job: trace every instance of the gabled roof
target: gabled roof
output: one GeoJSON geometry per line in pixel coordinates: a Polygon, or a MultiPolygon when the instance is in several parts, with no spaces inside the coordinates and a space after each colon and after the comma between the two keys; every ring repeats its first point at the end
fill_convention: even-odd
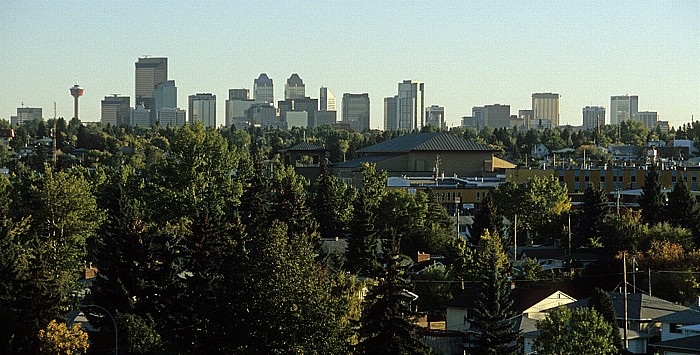
{"type": "Polygon", "coordinates": [[[381,143],[366,147],[358,151],[360,153],[405,153],[413,151],[496,151],[488,146],[463,139],[451,134],[443,132],[436,132],[434,133],[415,133],[397,137],[381,143]]]}
{"type": "Polygon", "coordinates": [[[700,335],[696,336],[686,337],[670,340],[664,341],[656,343],[650,345],[658,349],[662,349],[689,350],[693,351],[700,352],[700,335]]]}
{"type": "Polygon", "coordinates": [[[663,316],[654,319],[655,321],[668,323],[683,324],[687,324],[691,325],[700,324],[700,310],[691,308],[686,310],[673,313],[663,316]]]}
{"type": "MultiPolygon", "coordinates": [[[[628,319],[635,320],[653,320],[677,312],[687,310],[688,307],[676,304],[666,300],[640,293],[628,294],[628,319]]],[[[609,292],[615,309],[616,317],[620,319],[624,317],[624,301],[623,294],[618,292],[609,292]]],[[[566,306],[571,308],[586,307],[590,298],[585,298],[569,304],[566,306]]]]}

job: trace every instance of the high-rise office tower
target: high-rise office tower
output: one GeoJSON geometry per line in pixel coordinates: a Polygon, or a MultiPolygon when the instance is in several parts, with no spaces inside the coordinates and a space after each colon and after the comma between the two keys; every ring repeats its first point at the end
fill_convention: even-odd
{"type": "Polygon", "coordinates": [[[236,128],[240,128],[247,127],[249,124],[247,118],[246,111],[254,104],[259,102],[250,98],[250,93],[249,89],[242,88],[238,89],[229,89],[228,99],[225,103],[226,107],[225,116],[225,123],[228,128],[235,124],[236,128]]]}
{"type": "Polygon", "coordinates": [[[522,123],[523,127],[526,129],[530,129],[531,125],[531,121],[532,121],[534,117],[534,113],[533,110],[529,110],[525,109],[526,110],[519,110],[518,113],[518,118],[522,123]]]}
{"type": "Polygon", "coordinates": [[[649,111],[640,111],[642,112],[637,112],[636,116],[636,120],[637,120],[643,123],[646,128],[650,129],[654,129],[658,124],[658,114],[657,112],[649,111]]]}
{"type": "Polygon", "coordinates": [[[535,126],[550,127],[560,126],[560,95],[557,93],[532,93],[532,109],[535,122],[535,126]]]}
{"type": "Polygon", "coordinates": [[[424,93],[424,83],[412,80],[406,80],[398,84],[398,105],[397,109],[398,129],[410,131],[422,128],[425,123],[424,116],[425,112],[424,93]]]}
{"type": "Polygon", "coordinates": [[[432,126],[437,128],[442,129],[446,127],[445,122],[445,111],[444,107],[439,106],[435,105],[430,105],[432,106],[426,108],[426,115],[425,113],[426,121],[426,126],[432,126]]]}
{"type": "Polygon", "coordinates": [[[36,119],[42,119],[43,117],[42,108],[22,107],[17,108],[17,116],[16,122],[13,122],[13,124],[20,125],[30,122],[36,119]]]}
{"type": "Polygon", "coordinates": [[[84,91],[77,83],[72,87],[70,89],[71,94],[74,98],[74,118],[79,119],[79,97],[83,95],[84,91]]]}
{"type": "Polygon", "coordinates": [[[384,129],[390,131],[399,130],[398,121],[398,96],[393,97],[388,97],[384,98],[384,129]]]}
{"type": "Polygon", "coordinates": [[[326,87],[321,87],[320,90],[319,102],[320,108],[319,106],[319,111],[336,111],[336,99],[332,92],[326,87]]]}
{"type": "Polygon", "coordinates": [[[106,96],[101,102],[101,124],[104,126],[108,125],[119,126],[130,125],[130,97],[126,96],[119,96],[115,94],[111,96],[106,96]]]}
{"type": "Polygon", "coordinates": [[[492,104],[494,105],[485,105],[482,110],[482,117],[484,126],[488,126],[494,128],[499,128],[510,127],[510,105],[492,104]]]}
{"type": "Polygon", "coordinates": [[[158,119],[160,126],[165,127],[180,127],[185,125],[186,119],[186,111],[178,108],[164,107],[158,111],[158,119]]]}
{"type": "Polygon", "coordinates": [[[161,57],[141,57],[135,64],[135,106],[142,105],[147,109],[153,109],[155,105],[154,98],[154,92],[157,84],[167,82],[168,72],[167,58],[161,57]]]}
{"type": "Polygon", "coordinates": [[[230,100],[249,100],[250,98],[250,93],[249,89],[244,88],[241,88],[237,89],[229,89],[229,93],[228,98],[230,100]]]}
{"type": "Polygon", "coordinates": [[[625,96],[611,96],[610,113],[610,124],[619,124],[624,121],[631,119],[635,119],[638,112],[638,96],[634,95],[634,96],[623,95],[625,96]]]}
{"type": "Polygon", "coordinates": [[[156,85],[154,91],[154,106],[153,108],[157,111],[163,108],[177,108],[177,90],[174,80],[169,80],[164,82],[163,82],[156,85]]]}
{"type": "Polygon", "coordinates": [[[259,77],[254,80],[254,86],[253,90],[254,96],[254,100],[260,102],[274,103],[274,99],[273,80],[268,77],[266,73],[261,73],[259,77]]]}
{"type": "Polygon", "coordinates": [[[605,107],[599,106],[587,106],[582,109],[583,117],[583,121],[582,128],[585,130],[593,130],[599,133],[605,124],[605,107]]]}
{"type": "Polygon", "coordinates": [[[353,130],[360,132],[364,131],[370,128],[370,102],[368,93],[356,94],[344,93],[342,99],[342,114],[341,121],[350,124],[353,130]]]}
{"type": "Polygon", "coordinates": [[[297,73],[293,73],[287,80],[285,87],[285,99],[296,99],[305,97],[305,86],[302,80],[297,73]]]}
{"type": "Polygon", "coordinates": [[[134,126],[143,127],[148,127],[152,125],[151,116],[151,110],[147,109],[142,105],[135,105],[137,106],[131,109],[130,125],[134,126]]]}
{"type": "Polygon", "coordinates": [[[206,128],[216,127],[216,95],[209,93],[196,93],[198,94],[188,96],[188,120],[190,124],[194,124],[197,121],[203,122],[206,128]]]}
{"type": "Polygon", "coordinates": [[[306,124],[302,127],[316,127],[315,115],[318,109],[318,99],[314,99],[307,97],[292,99],[287,99],[283,101],[278,101],[279,117],[282,122],[287,122],[287,112],[297,112],[292,114],[297,120],[302,116],[298,112],[306,112],[306,124]]]}

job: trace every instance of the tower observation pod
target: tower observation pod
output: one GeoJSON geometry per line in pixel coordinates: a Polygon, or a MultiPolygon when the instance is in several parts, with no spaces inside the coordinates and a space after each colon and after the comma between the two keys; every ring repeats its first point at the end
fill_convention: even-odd
{"type": "Polygon", "coordinates": [[[69,89],[71,94],[74,98],[74,116],[77,120],[79,117],[79,97],[83,95],[84,90],[77,83],[69,89]]]}

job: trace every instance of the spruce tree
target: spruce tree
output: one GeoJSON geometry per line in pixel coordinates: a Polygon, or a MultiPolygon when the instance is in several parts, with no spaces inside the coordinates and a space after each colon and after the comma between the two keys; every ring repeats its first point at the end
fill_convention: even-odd
{"type": "Polygon", "coordinates": [[[595,288],[593,293],[588,302],[587,307],[597,311],[606,322],[609,323],[613,331],[611,332],[610,337],[611,341],[619,351],[622,349],[622,343],[613,303],[610,295],[606,292],[599,288],[595,288]]]}
{"type": "Polygon", "coordinates": [[[656,164],[652,163],[647,172],[645,180],[640,197],[638,199],[639,205],[642,211],[642,220],[649,225],[653,225],[661,221],[664,213],[664,198],[660,179],[656,164]]]}
{"type": "Polygon", "coordinates": [[[366,297],[360,321],[359,335],[360,339],[357,348],[357,354],[429,354],[431,349],[421,342],[415,332],[416,328],[412,318],[416,315],[409,308],[410,297],[404,292],[411,288],[404,276],[404,268],[403,264],[407,264],[407,259],[398,253],[398,242],[389,250],[385,251],[386,267],[382,271],[378,279],[378,284],[370,289],[366,297]]]}
{"type": "Polygon", "coordinates": [[[510,298],[510,291],[508,279],[510,272],[510,265],[508,261],[498,234],[491,235],[487,230],[482,236],[478,250],[478,280],[479,296],[477,300],[477,308],[472,323],[474,339],[473,343],[477,354],[518,354],[520,347],[520,339],[521,335],[518,330],[514,328],[514,323],[513,319],[516,314],[512,309],[513,302],[510,298]]]}
{"type": "Polygon", "coordinates": [[[492,234],[496,233],[501,234],[503,230],[503,219],[500,214],[498,214],[492,197],[490,193],[487,193],[483,200],[482,207],[477,212],[474,217],[474,221],[470,229],[470,234],[471,236],[470,243],[475,246],[479,244],[480,237],[487,230],[492,234]]]}
{"type": "Polygon", "coordinates": [[[700,240],[700,208],[695,198],[691,193],[681,171],[677,171],[679,178],[674,187],[668,196],[668,203],[666,207],[666,219],[671,225],[686,228],[692,231],[697,245],[700,240]]]}
{"type": "Polygon", "coordinates": [[[374,164],[365,164],[362,169],[363,179],[362,187],[355,201],[353,218],[351,224],[351,233],[348,241],[347,256],[349,270],[360,275],[373,276],[379,269],[378,253],[379,229],[378,222],[379,207],[384,196],[387,176],[385,172],[377,172],[374,164]]]}
{"type": "Polygon", "coordinates": [[[584,200],[580,210],[575,216],[577,222],[576,228],[573,232],[575,236],[573,243],[573,247],[580,247],[586,244],[593,245],[600,243],[601,236],[604,220],[609,213],[609,208],[607,199],[604,192],[596,186],[590,185],[585,191],[583,196],[584,200]]]}
{"type": "Polygon", "coordinates": [[[315,191],[312,208],[314,212],[314,215],[319,224],[318,229],[321,238],[332,239],[344,237],[347,230],[350,217],[351,201],[345,200],[345,186],[334,176],[330,173],[326,159],[323,159],[320,166],[320,173],[315,185],[315,191]]]}

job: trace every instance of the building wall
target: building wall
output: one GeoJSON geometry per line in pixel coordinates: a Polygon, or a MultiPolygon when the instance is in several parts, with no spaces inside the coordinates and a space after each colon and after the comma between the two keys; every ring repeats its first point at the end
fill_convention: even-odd
{"type": "Polygon", "coordinates": [[[188,109],[189,119],[189,123],[192,124],[197,121],[203,122],[206,127],[216,127],[216,95],[206,93],[204,94],[189,95],[189,105],[188,109]]]}
{"type": "Polygon", "coordinates": [[[154,88],[159,84],[167,81],[168,67],[167,58],[159,57],[146,57],[144,58],[139,58],[135,65],[135,105],[144,105],[145,108],[149,109],[153,108],[154,102],[154,88]]]}
{"type": "Polygon", "coordinates": [[[398,96],[388,97],[384,99],[384,129],[390,131],[399,130],[398,117],[398,96]]]}
{"type": "Polygon", "coordinates": [[[447,176],[470,177],[481,176],[484,171],[484,162],[493,156],[492,152],[466,151],[450,151],[432,152],[418,151],[408,153],[408,167],[413,171],[432,172],[438,155],[440,159],[440,165],[439,172],[447,176]]]}
{"type": "MultiPolygon", "coordinates": [[[[533,169],[506,169],[506,180],[521,184],[536,176],[544,177],[549,176],[554,176],[558,178],[559,182],[565,184],[569,193],[583,193],[589,184],[597,185],[607,193],[611,193],[618,189],[640,189],[644,183],[647,171],[642,169],[627,168],[611,169],[533,169]]],[[[671,189],[682,175],[687,183],[691,190],[698,191],[698,175],[700,175],[700,169],[684,170],[659,170],[660,178],[663,188],[671,189]]]]}
{"type": "Polygon", "coordinates": [[[583,108],[583,121],[582,128],[585,130],[595,130],[602,129],[605,124],[605,108],[600,106],[587,106],[583,108]]]}
{"type": "Polygon", "coordinates": [[[342,99],[342,115],[341,119],[342,121],[350,124],[355,131],[361,132],[370,128],[369,126],[370,122],[370,102],[368,93],[358,94],[344,93],[342,99]]]}
{"type": "Polygon", "coordinates": [[[623,96],[611,96],[610,113],[610,124],[619,124],[625,120],[634,119],[638,111],[638,96],[630,96],[627,95],[623,96]]]}
{"type": "Polygon", "coordinates": [[[551,120],[552,126],[559,126],[560,122],[560,111],[559,94],[555,93],[534,93],[532,96],[532,107],[534,120],[551,120]]]}
{"type": "Polygon", "coordinates": [[[398,84],[398,105],[397,109],[398,125],[398,129],[411,130],[422,128],[425,122],[424,115],[425,108],[424,95],[424,85],[422,82],[409,80],[404,80],[403,82],[398,84]]]}

